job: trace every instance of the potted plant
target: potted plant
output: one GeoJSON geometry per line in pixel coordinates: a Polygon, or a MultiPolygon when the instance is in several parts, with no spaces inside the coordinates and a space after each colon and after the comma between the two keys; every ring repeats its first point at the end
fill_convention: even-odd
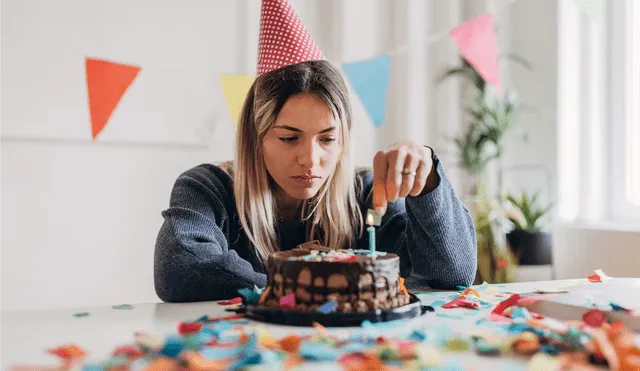
{"type": "Polygon", "coordinates": [[[515,256],[519,264],[524,265],[544,265],[551,264],[552,260],[552,254],[551,237],[549,233],[542,231],[541,218],[550,211],[552,204],[541,206],[537,203],[538,192],[530,196],[523,190],[519,198],[512,195],[506,195],[505,212],[505,216],[512,225],[512,230],[506,234],[507,241],[515,256]]]}

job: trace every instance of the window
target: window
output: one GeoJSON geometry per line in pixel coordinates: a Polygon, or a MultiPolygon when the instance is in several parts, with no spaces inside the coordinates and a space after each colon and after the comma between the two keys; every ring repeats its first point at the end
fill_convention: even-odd
{"type": "Polygon", "coordinates": [[[603,17],[597,21],[580,10],[574,1],[559,1],[558,86],[558,219],[564,222],[575,222],[585,224],[605,224],[630,225],[637,228],[640,224],[640,1],[634,0],[607,1],[603,17]]]}

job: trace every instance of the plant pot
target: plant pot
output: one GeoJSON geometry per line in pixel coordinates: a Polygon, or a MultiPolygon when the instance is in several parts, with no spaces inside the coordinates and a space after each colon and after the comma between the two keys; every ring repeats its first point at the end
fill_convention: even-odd
{"type": "Polygon", "coordinates": [[[547,265],[552,263],[552,257],[551,234],[544,232],[530,232],[522,230],[514,230],[506,235],[507,240],[514,254],[518,260],[518,264],[523,265],[547,265]]]}

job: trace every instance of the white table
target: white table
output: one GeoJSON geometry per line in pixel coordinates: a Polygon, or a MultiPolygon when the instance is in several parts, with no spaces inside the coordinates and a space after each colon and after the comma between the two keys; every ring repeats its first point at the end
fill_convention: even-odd
{"type": "MultiPolygon", "coordinates": [[[[109,307],[82,308],[67,310],[2,312],[2,339],[1,358],[2,370],[9,370],[9,366],[17,364],[33,364],[58,365],[58,359],[48,354],[44,351],[65,344],[74,343],[89,351],[89,361],[102,360],[117,346],[132,343],[134,332],[139,331],[165,335],[176,332],[176,327],[179,322],[197,319],[204,315],[218,317],[233,314],[225,311],[225,307],[212,302],[199,303],[173,304],[162,303],[152,304],[133,304],[134,308],[130,310],[116,310],[109,307]],[[90,316],[78,318],[72,315],[81,312],[89,312],[90,316]]],[[[596,299],[602,295],[609,295],[611,299],[640,310],[640,279],[616,278],[605,283],[569,286],[570,294],[563,294],[561,301],[583,305],[587,294],[596,299]],[[635,290],[635,298],[629,297],[628,290],[635,290]]],[[[469,353],[441,353],[444,358],[456,358],[465,366],[470,365],[476,370],[526,370],[527,360],[513,357],[484,357],[469,353]]],[[[421,317],[407,322],[404,327],[383,329],[385,336],[430,324],[445,323],[455,331],[466,333],[482,326],[477,327],[475,322],[488,312],[484,311],[473,317],[467,317],[462,320],[439,317],[433,313],[428,313],[421,317]]],[[[576,282],[567,280],[522,283],[498,285],[500,290],[519,293],[530,292],[538,288],[557,288],[576,282]]],[[[304,334],[315,331],[311,328],[265,325],[277,337],[292,333],[304,334]]],[[[446,298],[456,292],[418,294],[425,305],[439,298],[446,298]]],[[[299,369],[332,369],[323,364],[299,369]]],[[[360,328],[341,328],[334,331],[366,331],[360,328]]]]}

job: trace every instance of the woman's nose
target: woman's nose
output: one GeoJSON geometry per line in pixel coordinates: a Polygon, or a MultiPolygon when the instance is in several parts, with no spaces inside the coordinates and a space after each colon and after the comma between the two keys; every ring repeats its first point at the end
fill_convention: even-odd
{"type": "Polygon", "coordinates": [[[312,168],[319,163],[320,151],[320,146],[314,141],[309,142],[301,143],[299,147],[298,158],[298,163],[302,166],[308,168],[312,168]]]}

